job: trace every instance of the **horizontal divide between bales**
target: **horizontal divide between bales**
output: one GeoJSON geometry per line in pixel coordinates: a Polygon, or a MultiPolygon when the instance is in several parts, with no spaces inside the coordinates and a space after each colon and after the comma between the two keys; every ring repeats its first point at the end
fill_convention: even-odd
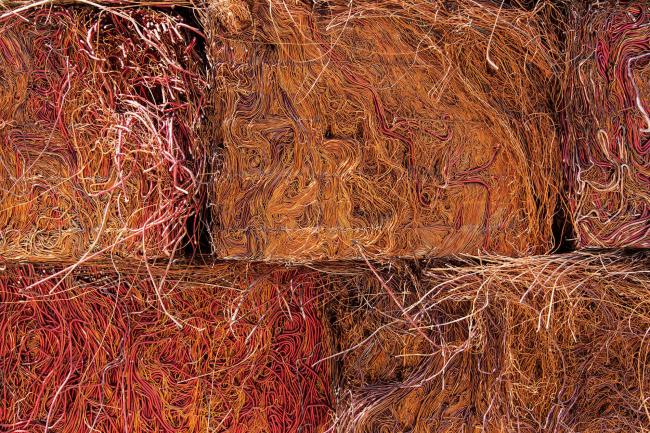
{"type": "Polygon", "coordinates": [[[260,433],[650,431],[650,284],[648,172],[650,42],[646,35],[650,10],[644,2],[503,2],[487,0],[277,2],[236,0],[198,2],[12,2],[0,11],[0,432],[256,432],[260,433]]]}

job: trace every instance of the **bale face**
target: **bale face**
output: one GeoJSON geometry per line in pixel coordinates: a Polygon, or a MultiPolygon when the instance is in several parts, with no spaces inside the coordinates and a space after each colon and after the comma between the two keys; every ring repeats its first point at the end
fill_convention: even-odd
{"type": "Polygon", "coordinates": [[[183,27],[179,19],[164,13],[136,9],[102,13],[83,9],[54,7],[46,10],[31,10],[23,13],[23,20],[11,15],[4,18],[0,32],[0,59],[3,79],[0,88],[0,237],[0,255],[8,259],[24,260],[67,260],[93,257],[99,253],[135,256],[158,256],[171,254],[193,240],[187,228],[190,217],[200,209],[203,193],[199,183],[204,169],[205,152],[194,131],[200,123],[203,81],[195,47],[197,35],[183,27]]]}
{"type": "Polygon", "coordinates": [[[327,349],[316,278],[313,274],[296,275],[293,271],[262,270],[229,265],[212,267],[210,271],[191,269],[152,270],[152,276],[103,268],[81,269],[63,279],[27,266],[0,274],[0,378],[2,382],[0,405],[0,427],[1,431],[120,432],[169,432],[290,433],[321,432],[329,419],[331,370],[327,362],[311,367],[327,349]],[[156,293],[163,293],[162,300],[173,320],[162,311],[156,293]]]}
{"type": "Polygon", "coordinates": [[[359,246],[370,256],[381,257],[443,255],[483,251],[511,255],[548,251],[552,244],[551,221],[557,196],[559,147],[550,113],[548,91],[552,84],[555,40],[542,37],[542,21],[535,13],[460,2],[453,8],[445,2],[408,3],[396,2],[345,2],[268,4],[233,2],[215,2],[207,16],[208,47],[214,71],[214,95],[222,125],[219,135],[224,147],[213,185],[214,248],[218,256],[278,260],[342,259],[360,257],[359,246]]]}
{"type": "Polygon", "coordinates": [[[646,248],[650,247],[650,112],[650,43],[647,30],[650,19],[650,9],[645,2],[631,2],[626,6],[610,3],[591,8],[576,7],[572,12],[572,30],[568,36],[567,70],[563,92],[566,99],[564,130],[564,150],[567,176],[571,190],[571,207],[580,247],[629,247],[646,248]]]}
{"type": "Polygon", "coordinates": [[[333,285],[344,288],[332,303],[337,341],[340,388],[335,430],[341,432],[456,432],[460,431],[525,432],[555,431],[610,432],[645,431],[650,423],[647,398],[650,387],[648,330],[650,326],[650,280],[647,270],[650,263],[648,256],[576,255],[488,261],[481,266],[467,262],[460,268],[448,264],[420,269],[392,267],[378,273],[395,294],[399,304],[388,296],[385,287],[371,274],[354,279],[335,280],[333,285]]]}

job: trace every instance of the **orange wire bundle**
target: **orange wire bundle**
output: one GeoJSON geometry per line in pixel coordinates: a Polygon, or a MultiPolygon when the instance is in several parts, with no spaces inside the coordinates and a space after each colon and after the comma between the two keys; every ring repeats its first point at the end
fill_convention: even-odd
{"type": "Polygon", "coordinates": [[[312,366],[323,357],[328,346],[316,287],[317,279],[313,274],[267,269],[248,269],[241,266],[219,265],[206,269],[151,269],[145,278],[136,270],[119,273],[109,267],[86,268],[64,277],[33,267],[14,268],[0,276],[0,431],[21,432],[51,431],[64,432],[237,432],[301,433],[321,431],[329,418],[331,370],[327,362],[312,366]],[[167,311],[174,316],[174,321],[160,308],[154,292],[162,292],[167,311]]]}
{"type": "Polygon", "coordinates": [[[650,257],[646,252],[634,255],[574,254],[513,259],[499,258],[418,265],[387,266],[354,278],[347,269],[341,278],[332,278],[340,296],[332,299],[333,316],[337,317],[333,331],[337,338],[341,374],[335,429],[339,432],[476,432],[641,432],[650,429],[650,257]]]}
{"type": "Polygon", "coordinates": [[[613,248],[629,247],[650,248],[650,36],[648,30],[650,23],[650,6],[645,1],[634,1],[623,4],[616,2],[600,2],[597,6],[575,5],[572,10],[571,30],[568,35],[567,61],[563,92],[566,102],[564,113],[564,157],[571,195],[571,208],[580,247],[613,248]]]}
{"type": "Polygon", "coordinates": [[[201,37],[200,33],[172,14],[144,9],[98,10],[94,9],[49,7],[3,14],[0,20],[0,72],[3,78],[0,92],[0,257],[18,260],[88,260],[104,254],[163,256],[172,254],[195,240],[193,222],[203,206],[202,174],[205,170],[205,146],[195,133],[201,123],[204,81],[196,45],[201,37]]]}
{"type": "Polygon", "coordinates": [[[650,247],[649,138],[650,8],[639,2],[567,6],[564,2],[358,0],[296,1],[208,0],[195,9],[190,0],[56,0],[50,3],[13,0],[0,8],[0,432],[202,433],[577,432],[650,431],[650,251],[580,252],[547,256],[555,247],[566,179],[580,247],[650,247]],[[562,96],[566,105],[556,114],[561,38],[557,31],[565,7],[572,14],[562,96]],[[211,262],[198,254],[207,242],[217,257],[280,262],[320,262],[295,268],[259,263],[211,262]],[[198,12],[206,31],[194,28],[190,14],[198,12]],[[555,116],[560,116],[563,146],[557,140],[555,116]],[[187,262],[174,257],[192,251],[187,262]]]}
{"type": "Polygon", "coordinates": [[[221,126],[213,139],[223,143],[212,186],[214,252],[221,257],[298,261],[359,258],[359,245],[372,257],[415,257],[484,251],[515,256],[549,251],[553,243],[551,227],[559,186],[559,146],[555,131],[552,104],[557,43],[552,32],[546,30],[546,9],[526,10],[470,1],[407,2],[403,1],[253,2],[209,1],[204,20],[212,71],[212,92],[221,126]]]}

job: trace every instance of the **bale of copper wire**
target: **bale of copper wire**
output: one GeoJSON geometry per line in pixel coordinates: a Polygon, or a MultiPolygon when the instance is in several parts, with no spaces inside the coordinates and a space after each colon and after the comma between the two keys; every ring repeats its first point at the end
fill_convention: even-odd
{"type": "Polygon", "coordinates": [[[634,247],[639,248],[650,248],[650,40],[648,29],[650,22],[650,7],[645,1],[623,2],[601,2],[592,5],[576,2],[572,7],[567,37],[566,70],[563,82],[563,92],[566,106],[563,110],[563,155],[570,192],[570,203],[579,247],[612,248],[634,247]]]}
{"type": "Polygon", "coordinates": [[[333,432],[448,432],[471,431],[502,432],[618,432],[645,431],[650,425],[650,370],[650,257],[647,252],[628,255],[621,253],[588,254],[584,253],[523,258],[462,259],[454,263],[446,262],[384,266],[351,277],[349,270],[331,278],[340,295],[330,301],[336,319],[333,332],[339,336],[332,358],[339,367],[337,413],[333,432]]]}
{"type": "Polygon", "coordinates": [[[412,0],[9,0],[0,4],[0,432],[204,433],[650,432],[650,157],[650,8],[645,1],[412,0]]]}
{"type": "Polygon", "coordinates": [[[213,138],[220,145],[211,192],[213,250],[219,257],[301,262],[305,261],[360,258],[359,248],[374,258],[445,256],[450,254],[487,252],[513,256],[547,252],[554,246],[551,227],[560,188],[560,147],[555,128],[553,102],[559,45],[547,19],[548,8],[526,9],[476,1],[405,1],[249,2],[233,0],[208,2],[204,22],[211,68],[211,94],[220,125],[213,138]]]}
{"type": "Polygon", "coordinates": [[[72,272],[50,267],[12,266],[0,275],[0,430],[15,432],[166,432],[292,433],[321,432],[329,421],[332,404],[330,363],[321,361],[329,347],[317,274],[285,269],[219,265],[199,269],[186,267],[114,269],[110,264],[106,266],[81,267],[72,272]]]}
{"type": "Polygon", "coordinates": [[[172,255],[195,241],[194,223],[202,208],[205,195],[202,178],[206,168],[206,144],[196,132],[202,123],[203,109],[204,70],[196,47],[202,37],[200,31],[190,26],[176,13],[139,8],[120,9],[47,6],[11,10],[0,15],[0,225],[0,256],[10,260],[45,261],[90,260],[107,255],[149,257],[172,255]]]}

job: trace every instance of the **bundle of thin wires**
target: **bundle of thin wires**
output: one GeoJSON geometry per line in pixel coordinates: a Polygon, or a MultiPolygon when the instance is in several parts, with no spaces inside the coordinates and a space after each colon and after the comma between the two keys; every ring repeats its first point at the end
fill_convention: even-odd
{"type": "Polygon", "coordinates": [[[287,270],[252,268],[227,264],[200,269],[180,268],[119,271],[106,267],[83,268],[61,279],[54,270],[23,266],[3,272],[0,278],[0,430],[13,432],[52,431],[63,432],[238,432],[300,433],[322,431],[332,405],[330,393],[331,367],[326,361],[312,366],[326,354],[328,337],[321,321],[322,308],[315,275],[287,270]],[[159,303],[157,293],[161,293],[164,304],[159,303]]]}
{"type": "Polygon", "coordinates": [[[333,332],[339,336],[335,357],[340,365],[336,426],[338,432],[455,432],[466,431],[509,432],[645,432],[650,425],[650,257],[646,252],[633,255],[575,253],[567,255],[513,259],[497,258],[431,264],[421,267],[411,265],[378,267],[356,278],[331,277],[341,292],[331,303],[337,319],[333,332]]]}
{"type": "Polygon", "coordinates": [[[648,30],[650,23],[650,8],[646,2],[600,2],[591,6],[577,2],[573,7],[570,28],[567,36],[566,71],[563,90],[566,106],[564,112],[564,160],[571,196],[570,204],[580,247],[650,247],[650,38],[648,30]]]}
{"type": "Polygon", "coordinates": [[[553,243],[551,228],[560,181],[560,149],[555,130],[553,102],[558,44],[546,18],[550,8],[545,2],[531,10],[486,2],[464,1],[400,1],[255,2],[210,1],[203,18],[211,67],[212,99],[221,127],[213,134],[223,147],[216,165],[211,196],[214,250],[221,257],[300,261],[359,258],[359,245],[368,255],[379,258],[436,256],[483,251],[515,256],[549,251],[553,243]]]}
{"type": "Polygon", "coordinates": [[[160,10],[162,9],[185,8],[195,7],[197,3],[190,0],[40,0],[36,1],[32,0],[5,0],[0,6],[0,10],[5,10],[12,13],[17,12],[19,13],[37,7],[45,5],[68,6],[78,6],[82,5],[103,8],[127,7],[154,8],[160,10]]]}
{"type": "Polygon", "coordinates": [[[49,7],[5,12],[0,17],[0,224],[0,257],[18,260],[88,260],[110,254],[134,256],[169,256],[196,240],[193,223],[203,207],[204,189],[201,184],[206,162],[205,145],[196,132],[202,122],[204,75],[197,49],[202,34],[172,13],[133,8],[121,9],[65,7],[49,7]]]}

